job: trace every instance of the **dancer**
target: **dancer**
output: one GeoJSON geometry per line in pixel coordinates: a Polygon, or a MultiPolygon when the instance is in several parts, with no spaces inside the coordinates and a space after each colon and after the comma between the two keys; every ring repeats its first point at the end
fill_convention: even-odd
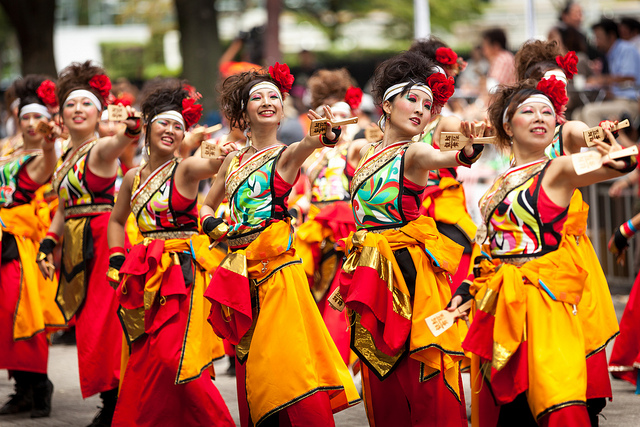
{"type": "MultiPolygon", "coordinates": [[[[482,377],[473,384],[474,393],[479,393],[479,425],[543,425],[584,426],[590,423],[587,408],[587,370],[583,324],[578,314],[588,271],[577,240],[563,231],[570,210],[569,206],[576,188],[616,177],[636,167],[635,156],[619,160],[605,160],[599,169],[582,175],[576,175],[571,155],[550,160],[544,153],[551,141],[557,118],[563,106],[560,81],[554,86],[529,80],[512,87],[501,87],[488,113],[501,147],[512,150],[513,166],[498,178],[480,201],[483,222],[476,236],[478,242],[488,243],[486,251],[493,259],[479,260],[470,293],[475,296],[476,308],[473,322],[462,346],[480,359],[482,377]]],[[[601,155],[621,149],[608,129],[606,133],[610,144],[595,140],[601,155]]],[[[454,310],[465,298],[459,295],[451,301],[454,310]]]]}
{"type": "Polygon", "coordinates": [[[216,260],[208,249],[208,237],[198,234],[198,216],[196,202],[199,182],[217,172],[222,161],[191,157],[179,161],[173,154],[184,138],[186,130],[199,120],[202,109],[177,80],[170,80],[147,96],[141,107],[145,123],[145,147],[150,158],[144,166],[132,169],[125,175],[118,199],[109,221],[110,267],[109,276],[118,287],[117,294],[121,307],[118,312],[130,347],[130,354],[123,377],[113,422],[114,426],[201,425],[234,426],[233,420],[219,392],[210,379],[213,357],[221,357],[222,351],[214,355],[214,349],[222,350],[222,344],[205,322],[211,306],[204,298],[205,279],[216,266],[216,260]],[[124,254],[125,225],[132,210],[144,240],[124,254]]]}
{"type": "MultiPolygon", "coordinates": [[[[591,331],[585,337],[585,352],[588,372],[587,385],[587,400],[589,415],[593,426],[598,426],[598,415],[606,405],[606,399],[612,399],[612,391],[608,373],[605,347],[618,333],[618,323],[607,281],[592,244],[586,233],[589,207],[583,200],[581,191],[577,190],[573,194],[563,232],[569,238],[579,242],[578,248],[585,265],[589,272],[578,309],[578,315],[585,331],[591,331]]],[[[532,41],[525,42],[516,55],[516,69],[518,81],[531,78],[547,86],[553,85],[559,89],[566,88],[567,83],[577,72],[577,57],[572,51],[563,56],[555,41],[532,41]]],[[[567,101],[560,90],[558,96],[563,104],[562,113],[558,115],[552,143],[546,150],[547,157],[554,158],[580,152],[586,145],[583,133],[588,127],[585,123],[578,121],[565,121],[564,116],[564,105],[567,101]]],[[[602,121],[599,126],[608,129],[616,122],[602,121]]]]}
{"type": "Polygon", "coordinates": [[[109,425],[115,408],[120,372],[121,330],[116,313],[117,307],[115,292],[106,279],[108,264],[107,224],[114,200],[114,188],[119,156],[139,135],[141,127],[139,120],[131,117],[134,111],[127,107],[130,118],[124,121],[126,128],[119,130],[115,136],[98,139],[97,128],[101,113],[108,97],[111,84],[103,69],[88,62],[74,63],[62,70],[57,83],[56,94],[61,110],[61,118],[70,135],[63,145],[64,153],[62,162],[55,171],[52,182],[59,199],[59,204],[46,237],[41,243],[38,255],[38,265],[43,275],[51,274],[52,253],[58,242],[62,241],[62,266],[56,300],[67,322],[75,315],[80,384],[83,398],[99,393],[104,405],[93,421],[94,426],[109,425]]]}
{"type": "Polygon", "coordinates": [[[445,77],[432,61],[415,52],[407,52],[383,62],[375,71],[372,93],[384,112],[381,123],[384,134],[383,139],[364,148],[363,157],[353,177],[351,188],[352,210],[358,230],[347,238],[347,255],[340,278],[340,293],[350,312],[352,348],[362,361],[363,394],[370,424],[378,426],[468,425],[458,364],[464,355],[457,325],[435,338],[428,328],[425,319],[446,307],[451,295],[449,283],[458,266],[463,248],[439,232],[433,219],[418,214],[422,193],[427,183],[430,170],[458,166],[469,166],[480,157],[482,145],[470,146],[459,152],[441,152],[426,144],[412,142],[425,128],[434,110],[438,111],[453,93],[453,79],[445,77]]]}
{"type": "Polygon", "coordinates": [[[56,167],[55,134],[49,132],[46,137],[36,129],[39,123],[44,123],[48,125],[52,117],[52,112],[57,106],[54,83],[42,76],[28,75],[13,84],[19,101],[18,130],[23,144],[5,158],[0,159],[0,237],[2,252],[0,277],[0,369],[8,369],[15,382],[15,394],[0,410],[1,415],[30,411],[32,419],[50,416],[53,385],[47,374],[49,347],[47,334],[55,326],[64,326],[64,319],[54,303],[56,276],[41,276],[35,261],[39,242],[45,235],[50,223],[49,207],[37,192],[51,177],[56,167]]]}
{"type": "MultiPolygon", "coordinates": [[[[640,335],[638,331],[638,325],[640,321],[640,275],[638,275],[631,290],[620,324],[620,334],[616,339],[614,343],[609,364],[609,370],[613,377],[624,380],[636,386],[636,394],[640,394],[640,335]]],[[[622,224],[615,232],[609,242],[608,248],[616,257],[617,262],[624,265],[628,246],[628,241],[637,231],[640,226],[640,213],[622,224]]]]}
{"type": "MultiPolygon", "coordinates": [[[[217,269],[205,295],[212,303],[210,321],[216,333],[236,346],[236,372],[241,426],[264,424],[323,426],[334,425],[332,414],[358,402],[359,397],[346,367],[322,320],[311,295],[301,261],[296,254],[286,199],[305,159],[323,144],[331,146],[338,142],[339,132],[328,125],[326,135],[304,137],[302,141],[286,146],[277,142],[276,135],[278,124],[283,117],[283,94],[288,92],[294,82],[287,65],[277,63],[268,71],[251,71],[228,77],[223,84],[220,103],[230,125],[245,129],[251,144],[226,158],[201,210],[204,231],[216,240],[225,234],[223,221],[212,216],[226,194],[230,207],[229,231],[226,237],[230,252],[217,269]]],[[[328,122],[334,119],[330,109],[325,109],[328,122]]],[[[310,119],[320,119],[320,114],[310,111],[310,119]]]]}

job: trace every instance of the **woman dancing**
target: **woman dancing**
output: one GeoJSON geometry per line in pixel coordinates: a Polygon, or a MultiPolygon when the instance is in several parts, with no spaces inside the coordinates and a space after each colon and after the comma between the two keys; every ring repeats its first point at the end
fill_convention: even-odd
{"type": "Polygon", "coordinates": [[[234,426],[233,421],[223,400],[210,378],[214,350],[222,350],[222,344],[205,322],[211,306],[204,298],[206,274],[215,268],[217,261],[208,249],[208,237],[198,234],[198,215],[196,203],[199,182],[216,173],[221,164],[221,160],[190,157],[180,160],[173,155],[184,138],[186,130],[199,120],[202,109],[177,80],[169,80],[146,97],[141,106],[145,124],[145,145],[150,158],[144,166],[132,169],[125,176],[108,227],[110,250],[110,278],[118,284],[117,295],[121,306],[118,312],[130,347],[130,354],[123,377],[113,422],[114,426],[201,425],[234,426]],[[125,254],[125,224],[132,211],[144,239],[125,254]]]}
{"type": "Polygon", "coordinates": [[[67,322],[75,315],[80,384],[83,398],[99,393],[104,405],[91,425],[109,424],[115,408],[119,380],[122,333],[117,316],[117,303],[114,290],[109,284],[106,277],[108,266],[107,224],[114,202],[114,190],[119,156],[139,135],[141,127],[139,120],[131,117],[134,112],[128,107],[129,118],[123,122],[127,125],[114,136],[98,139],[97,129],[103,107],[109,95],[111,84],[103,69],[88,62],[74,63],[62,70],[57,83],[56,94],[60,105],[62,122],[69,132],[69,138],[63,142],[63,159],[53,175],[52,184],[59,197],[59,204],[46,237],[41,243],[37,259],[39,267],[44,276],[51,274],[52,253],[58,242],[62,242],[62,264],[56,300],[67,322]]]}
{"type": "MultiPolygon", "coordinates": [[[[324,324],[311,294],[301,261],[296,254],[286,199],[305,159],[323,145],[336,145],[340,133],[328,124],[326,135],[309,136],[287,147],[276,140],[277,125],[283,119],[283,96],[291,87],[293,79],[286,65],[277,63],[268,71],[251,71],[228,77],[222,86],[221,105],[230,125],[245,129],[251,144],[226,158],[201,210],[204,231],[215,239],[220,239],[225,224],[211,215],[226,195],[230,205],[229,231],[226,236],[230,252],[217,269],[205,296],[212,301],[210,321],[216,333],[236,346],[236,372],[241,425],[290,425],[323,426],[334,425],[332,414],[359,401],[359,397],[346,367],[324,324]]],[[[331,110],[327,108],[327,121],[334,120],[331,110]]],[[[320,115],[310,111],[310,119],[319,119],[320,115]]]]}
{"type": "Polygon", "coordinates": [[[358,230],[347,239],[347,255],[340,278],[340,293],[349,310],[351,325],[351,346],[363,363],[363,391],[369,423],[379,426],[467,425],[465,404],[460,381],[459,364],[464,355],[457,325],[435,338],[428,328],[425,319],[446,307],[451,295],[450,281],[458,266],[464,249],[439,232],[433,219],[419,214],[422,194],[427,184],[430,170],[460,166],[468,167],[480,157],[482,145],[470,146],[459,152],[441,152],[426,144],[413,142],[423,131],[431,118],[432,111],[441,109],[453,92],[453,79],[445,77],[431,60],[416,52],[406,52],[382,63],[374,73],[373,96],[384,112],[381,122],[384,135],[382,140],[362,148],[363,157],[353,177],[351,188],[352,211],[358,230]]]}
{"type": "MultiPolygon", "coordinates": [[[[587,385],[587,403],[592,425],[598,426],[598,415],[606,405],[606,399],[612,397],[612,390],[608,373],[605,347],[618,333],[618,323],[607,281],[592,244],[586,233],[589,207],[583,200],[581,191],[576,190],[572,196],[567,219],[564,225],[563,233],[579,242],[579,250],[589,273],[579,306],[578,315],[583,325],[583,329],[591,332],[585,336],[585,352],[588,372],[587,385]]],[[[557,87],[561,104],[566,104],[567,100],[562,94],[562,90],[577,72],[577,57],[572,51],[562,56],[560,49],[554,41],[527,41],[515,55],[517,77],[519,81],[531,78],[548,87],[557,87]]],[[[578,153],[587,146],[583,133],[588,127],[585,123],[573,120],[569,121],[564,120],[564,105],[561,114],[558,115],[552,143],[546,150],[547,157],[553,158],[578,153]]],[[[599,126],[609,129],[615,122],[603,121],[599,126]]]]}
{"type": "Polygon", "coordinates": [[[47,375],[49,348],[47,334],[51,327],[64,325],[64,319],[54,303],[57,277],[40,275],[35,261],[40,240],[44,237],[50,223],[50,211],[41,194],[36,194],[39,188],[49,181],[56,167],[55,134],[47,132],[46,136],[37,129],[40,123],[48,125],[57,106],[54,83],[42,76],[28,75],[14,84],[19,101],[18,128],[23,144],[7,157],[0,159],[0,237],[2,252],[0,271],[0,369],[8,369],[15,382],[15,394],[0,410],[0,415],[31,411],[32,419],[50,416],[53,385],[47,375]]]}
{"type": "MultiPolygon", "coordinates": [[[[584,426],[590,423],[587,408],[587,369],[583,323],[578,315],[588,270],[576,239],[563,232],[570,210],[570,204],[576,188],[616,177],[636,167],[635,156],[619,160],[604,160],[603,166],[594,171],[580,175],[574,170],[572,156],[563,156],[551,160],[544,154],[553,137],[557,118],[563,105],[560,86],[552,87],[532,81],[524,81],[513,87],[502,87],[489,110],[490,120],[496,130],[499,144],[512,152],[513,166],[497,179],[480,203],[483,220],[476,237],[478,242],[488,243],[486,251],[493,259],[479,260],[471,291],[476,303],[474,320],[462,346],[480,359],[481,379],[472,385],[479,394],[479,426],[514,425],[584,426]]],[[[601,155],[621,149],[607,129],[609,145],[602,141],[595,141],[601,155]]],[[[452,309],[466,298],[457,295],[452,301],[452,309]]]]}

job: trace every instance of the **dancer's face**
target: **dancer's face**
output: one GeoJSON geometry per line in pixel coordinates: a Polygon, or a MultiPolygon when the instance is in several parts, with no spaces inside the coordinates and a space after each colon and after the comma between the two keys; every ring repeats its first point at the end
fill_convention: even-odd
{"type": "Polygon", "coordinates": [[[277,126],[283,117],[283,107],[276,91],[271,89],[265,88],[253,92],[249,97],[246,110],[246,116],[251,127],[260,126],[277,126]]]}
{"type": "Polygon", "coordinates": [[[98,109],[89,98],[80,97],[66,100],[62,110],[63,124],[72,132],[91,132],[95,131],[98,123],[99,115],[98,109]]]}
{"type": "Polygon", "coordinates": [[[383,108],[387,114],[387,122],[386,126],[392,125],[396,130],[410,138],[422,132],[431,119],[431,110],[433,105],[433,101],[430,95],[420,90],[413,90],[413,89],[404,94],[399,94],[390,102],[386,100],[383,104],[383,108]]]}

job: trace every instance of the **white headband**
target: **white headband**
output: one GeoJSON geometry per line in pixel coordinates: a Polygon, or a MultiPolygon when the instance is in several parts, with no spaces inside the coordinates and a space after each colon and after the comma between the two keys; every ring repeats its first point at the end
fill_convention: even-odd
{"type": "Polygon", "coordinates": [[[342,101],[341,101],[334,104],[330,107],[332,112],[335,113],[337,112],[342,113],[349,116],[352,114],[351,109],[351,107],[346,102],[342,101]]]}
{"type": "Polygon", "coordinates": [[[548,80],[552,76],[556,76],[556,79],[564,83],[566,87],[568,81],[566,75],[563,71],[559,70],[550,70],[546,72],[545,73],[542,79],[544,80],[548,80]]]}
{"type": "Polygon", "coordinates": [[[252,86],[249,92],[249,97],[255,92],[259,90],[266,89],[274,90],[276,92],[281,104],[283,104],[283,100],[282,95],[278,87],[274,84],[270,82],[264,81],[262,81],[252,86]]]}
{"type": "MultiPolygon", "coordinates": [[[[393,85],[386,90],[383,97],[383,102],[388,100],[392,97],[400,93],[409,85],[409,90],[417,90],[422,91],[430,96],[433,101],[433,94],[430,88],[425,84],[408,81],[406,82],[400,83],[393,85]]],[[[386,119],[386,114],[384,114],[379,118],[378,124],[381,130],[385,131],[386,119]]],[[[437,67],[439,68],[438,72],[440,72],[441,68],[437,67]]]]}
{"type": "Polygon", "coordinates": [[[427,94],[433,99],[433,94],[430,88],[426,84],[407,81],[402,83],[396,84],[388,88],[385,92],[383,97],[383,101],[387,101],[392,97],[403,91],[405,87],[409,86],[409,90],[417,90],[422,91],[427,94]]]}
{"type": "Polygon", "coordinates": [[[32,103],[26,105],[22,107],[19,113],[19,118],[29,113],[36,113],[40,114],[50,120],[52,117],[49,111],[44,105],[36,103],[32,103]]]}
{"type": "MultiPolygon", "coordinates": [[[[549,99],[546,95],[538,94],[533,94],[517,106],[515,110],[517,110],[523,106],[528,104],[537,103],[542,103],[551,108],[555,118],[556,113],[553,105],[549,99]]],[[[508,106],[503,113],[503,123],[507,123],[507,116],[508,106]]]]}
{"type": "Polygon", "coordinates": [[[81,89],[79,90],[75,90],[70,93],[66,99],[64,104],[71,99],[80,98],[88,98],[101,113],[102,109],[102,105],[96,95],[88,90],[81,89]]]}
{"type": "Polygon", "coordinates": [[[103,110],[101,114],[101,121],[108,121],[108,116],[109,118],[108,111],[109,110],[103,110]]]}
{"type": "Polygon", "coordinates": [[[150,123],[152,123],[157,120],[162,119],[170,119],[178,122],[182,125],[183,129],[186,129],[184,119],[181,113],[174,110],[169,110],[171,111],[166,111],[159,114],[153,117],[150,123]]]}
{"type": "Polygon", "coordinates": [[[20,98],[16,98],[10,105],[10,109],[12,110],[18,107],[21,101],[20,98]]]}

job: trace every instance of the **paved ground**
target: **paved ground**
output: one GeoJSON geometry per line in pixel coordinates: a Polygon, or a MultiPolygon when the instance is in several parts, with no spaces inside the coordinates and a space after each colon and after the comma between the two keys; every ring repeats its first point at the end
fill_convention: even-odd
{"type": "MultiPolygon", "coordinates": [[[[50,376],[55,386],[53,401],[53,409],[50,419],[31,420],[28,414],[0,417],[0,426],[85,426],[90,423],[100,404],[100,399],[96,396],[83,400],[80,395],[77,367],[77,359],[75,346],[56,345],[51,348],[50,361],[50,376]]],[[[640,426],[640,396],[634,394],[634,387],[623,381],[614,380],[612,383],[614,392],[614,400],[608,404],[604,411],[600,426],[640,426]]],[[[225,360],[216,362],[216,370],[219,374],[215,383],[227,403],[236,423],[238,423],[237,407],[235,387],[235,378],[223,375],[228,365],[225,360]]],[[[362,403],[336,415],[336,426],[363,427],[368,425],[362,403]]],[[[13,389],[12,384],[3,373],[0,377],[0,402],[4,402],[13,389]]],[[[613,297],[619,318],[626,302],[625,297],[613,297]]],[[[463,375],[466,390],[468,395],[469,375],[463,375]]]]}

